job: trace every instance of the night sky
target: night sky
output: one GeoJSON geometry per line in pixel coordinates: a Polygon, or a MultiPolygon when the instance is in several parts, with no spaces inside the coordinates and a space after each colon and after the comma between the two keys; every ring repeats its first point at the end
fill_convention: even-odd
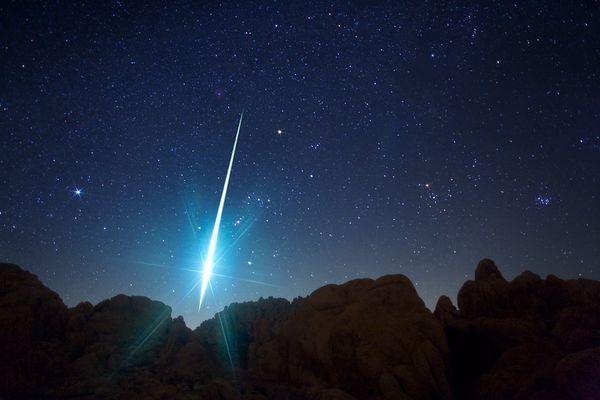
{"type": "Polygon", "coordinates": [[[600,39],[598,2],[520,2],[486,6],[432,1],[331,3],[283,2],[168,2],[162,6],[122,1],[86,3],[14,1],[0,4],[0,260],[17,263],[36,274],[71,307],[84,299],[96,302],[119,293],[144,295],[167,303],[193,327],[229,303],[270,296],[292,298],[306,295],[324,284],[394,273],[407,274],[430,308],[442,293],[454,297],[481,257],[492,257],[509,279],[527,268],[543,276],[600,278],[600,39]],[[218,247],[212,294],[198,313],[198,273],[214,221],[239,116],[245,110],[218,247]]]}

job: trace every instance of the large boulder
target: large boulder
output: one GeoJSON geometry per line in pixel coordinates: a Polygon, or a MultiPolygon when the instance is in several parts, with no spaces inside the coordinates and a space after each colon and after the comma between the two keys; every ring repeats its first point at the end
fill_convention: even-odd
{"type": "Polygon", "coordinates": [[[0,353],[2,360],[0,364],[0,395],[17,396],[31,396],[35,394],[50,394],[61,381],[66,363],[66,351],[64,343],[65,331],[68,318],[68,310],[57,294],[44,286],[36,276],[12,264],[0,263],[0,353]]]}
{"type": "MultiPolygon", "coordinates": [[[[452,397],[447,375],[448,359],[448,348],[441,326],[419,297],[411,282],[403,275],[391,275],[374,280],[368,279],[354,280],[342,285],[329,285],[315,291],[307,299],[297,299],[291,304],[275,303],[271,306],[248,306],[244,312],[226,310],[218,317],[223,321],[239,321],[235,328],[227,330],[233,343],[239,342],[240,336],[244,337],[242,364],[246,366],[246,381],[273,398],[288,398],[280,393],[294,391],[294,398],[313,399],[349,399],[356,398],[385,399],[447,399],[452,397]]],[[[239,346],[230,346],[230,351],[238,351],[239,346]]],[[[219,336],[220,329],[215,329],[215,336],[219,336]]]]}
{"type": "Polygon", "coordinates": [[[93,306],[83,303],[72,310],[67,334],[71,339],[72,349],[71,353],[72,357],[61,394],[67,396],[95,395],[100,387],[104,391],[118,391],[121,380],[128,380],[127,376],[132,370],[153,365],[164,346],[172,325],[171,308],[159,302],[143,297],[119,295],[93,306]]]}

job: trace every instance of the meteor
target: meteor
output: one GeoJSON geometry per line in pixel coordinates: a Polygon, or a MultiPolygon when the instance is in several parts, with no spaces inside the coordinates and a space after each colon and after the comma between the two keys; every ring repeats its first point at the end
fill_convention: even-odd
{"type": "Polygon", "coordinates": [[[214,266],[214,255],[216,248],[221,220],[223,210],[227,192],[237,144],[242,122],[243,114],[242,111],[240,118],[234,143],[223,188],[215,221],[210,239],[208,250],[202,273],[202,280],[199,303],[199,309],[200,309],[206,293],[207,288],[211,278],[214,266]]]}

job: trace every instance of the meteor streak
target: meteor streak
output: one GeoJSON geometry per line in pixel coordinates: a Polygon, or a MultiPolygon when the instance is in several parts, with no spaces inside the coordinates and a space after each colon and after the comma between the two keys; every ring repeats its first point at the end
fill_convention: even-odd
{"type": "Polygon", "coordinates": [[[237,144],[242,122],[243,114],[242,111],[240,118],[234,143],[223,188],[215,221],[210,239],[206,260],[205,259],[202,275],[202,280],[199,303],[199,310],[201,306],[212,274],[214,266],[214,255],[218,238],[221,219],[227,192],[229,181],[234,159],[237,144]]]}

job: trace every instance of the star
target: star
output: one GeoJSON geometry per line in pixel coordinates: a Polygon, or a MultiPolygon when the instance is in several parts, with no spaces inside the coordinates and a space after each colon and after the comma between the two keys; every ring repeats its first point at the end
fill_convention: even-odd
{"type": "Polygon", "coordinates": [[[538,195],[535,199],[535,204],[541,207],[545,207],[550,205],[551,203],[551,198],[546,196],[540,195],[538,195]]]}
{"type": "MultiPolygon", "coordinates": [[[[160,298],[172,286],[183,297],[205,261],[239,112],[248,111],[232,171],[215,258],[215,272],[239,279],[254,272],[274,287],[239,281],[236,291],[218,290],[199,313],[194,292],[173,308],[192,328],[213,315],[216,306],[273,295],[292,298],[318,288],[323,281],[339,283],[359,272],[370,277],[403,272],[418,278],[429,306],[442,294],[454,295],[470,261],[486,254],[487,240],[470,244],[470,237],[500,238],[514,265],[529,264],[544,274],[576,276],[583,258],[585,268],[596,268],[597,251],[592,234],[599,231],[597,182],[600,175],[600,132],[593,104],[600,77],[590,56],[571,64],[572,53],[591,54],[597,51],[586,5],[562,3],[543,12],[548,29],[526,17],[538,11],[534,4],[521,4],[515,14],[510,5],[460,10],[445,3],[402,8],[409,25],[388,18],[397,13],[397,4],[385,2],[354,19],[355,8],[343,4],[319,13],[272,1],[267,14],[243,9],[232,12],[212,3],[198,11],[186,1],[175,10],[149,6],[149,12],[132,19],[108,18],[102,2],[88,2],[67,15],[55,14],[52,36],[42,23],[9,32],[0,49],[7,62],[0,63],[1,76],[10,78],[10,88],[0,95],[3,134],[0,150],[10,161],[0,163],[0,181],[6,194],[0,201],[0,254],[20,261],[50,283],[53,273],[82,279],[54,279],[52,289],[75,300],[102,300],[118,290],[160,298]],[[90,53],[88,39],[110,31],[120,44],[129,30],[143,33],[143,46],[126,46],[114,63],[114,48],[98,42],[90,53]],[[559,247],[554,238],[577,232],[578,248],[567,261],[554,259],[559,247]],[[97,282],[89,282],[88,267],[108,265],[107,273],[97,282]],[[519,38],[496,50],[492,41],[509,30],[519,38]],[[165,13],[158,29],[147,30],[154,12],[165,13]],[[438,268],[439,277],[424,281],[425,266],[438,268]],[[431,16],[450,22],[440,30],[431,25],[431,16]],[[170,270],[131,261],[162,264],[174,259],[170,270]],[[80,58],[51,52],[66,46],[80,58]],[[30,248],[38,248],[49,256],[41,262],[30,248]],[[98,15],[98,23],[86,25],[87,15],[98,15]],[[63,63],[71,69],[70,74],[57,73],[63,63]],[[219,14],[219,24],[207,23],[219,14]],[[510,13],[513,21],[497,16],[510,13]],[[473,78],[481,90],[473,91],[473,78]],[[193,272],[180,269],[189,264],[193,272]]],[[[26,11],[43,22],[61,9],[54,4],[26,11]]],[[[16,3],[3,8],[3,15],[20,20],[25,12],[16,3]]],[[[214,288],[224,288],[230,278],[215,275],[214,288]]]]}

